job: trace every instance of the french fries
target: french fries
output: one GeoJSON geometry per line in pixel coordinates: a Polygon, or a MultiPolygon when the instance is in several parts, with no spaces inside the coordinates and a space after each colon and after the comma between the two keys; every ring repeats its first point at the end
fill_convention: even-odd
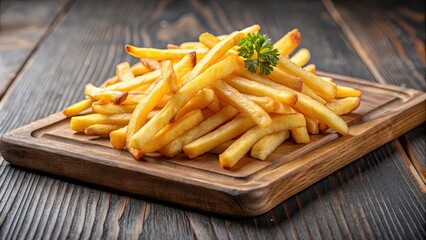
{"type": "MultiPolygon", "coordinates": [[[[143,155],[174,157],[183,152],[188,158],[194,158],[208,152],[219,155],[219,164],[225,169],[233,168],[249,151],[252,158],[264,160],[278,147],[291,136],[294,141],[288,144],[306,144],[310,142],[311,134],[317,134],[330,128],[343,135],[348,133],[348,125],[338,116],[350,113],[359,107],[362,93],[354,88],[339,85],[331,78],[316,75],[315,65],[308,64],[311,54],[308,49],[302,48],[292,55],[292,52],[300,45],[301,35],[298,29],[293,29],[273,45],[278,50],[279,56],[277,65],[261,69],[249,68],[263,61],[262,57],[273,55],[275,50],[266,47],[256,51],[250,60],[250,43],[257,47],[254,39],[261,40],[263,36],[257,35],[246,36],[250,33],[256,34],[260,30],[260,25],[253,25],[239,31],[217,37],[209,33],[204,33],[199,36],[199,42],[187,42],[180,44],[168,44],[166,49],[142,48],[126,45],[125,49],[129,54],[138,58],[138,62],[132,65],[128,62],[123,62],[116,65],[115,74],[98,87],[88,83],[85,88],[86,99],[69,106],[63,113],[70,118],[70,129],[92,136],[108,137],[113,148],[128,151],[136,160],[141,159],[143,155]],[[87,109],[92,109],[85,115],[78,115],[87,109]]],[[[272,46],[268,39],[265,44],[272,46]]]]}
{"type": "MultiPolygon", "coordinates": [[[[278,132],[267,135],[263,137],[257,142],[254,144],[251,150],[250,156],[257,159],[261,160],[265,160],[275,149],[287,139],[289,138],[290,134],[288,130],[284,130],[278,132]]],[[[222,149],[216,149],[219,151],[222,149]]]]}
{"type": "Polygon", "coordinates": [[[303,115],[295,113],[295,114],[280,115],[272,118],[273,123],[267,127],[256,126],[252,128],[246,132],[239,138],[227,149],[221,154],[219,156],[220,165],[224,168],[230,168],[234,166],[246,153],[250,151],[251,147],[259,140],[264,136],[273,133],[280,131],[292,129],[306,126],[303,115]]]}

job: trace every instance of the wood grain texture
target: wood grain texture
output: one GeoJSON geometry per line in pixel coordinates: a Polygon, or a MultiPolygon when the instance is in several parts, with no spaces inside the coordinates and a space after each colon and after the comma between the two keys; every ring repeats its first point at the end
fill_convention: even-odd
{"type": "MultiPolygon", "coordinates": [[[[230,239],[333,238],[425,238],[425,196],[412,176],[400,151],[391,144],[387,144],[291,198],[264,215],[255,218],[241,219],[229,219],[200,213],[162,204],[148,199],[142,200],[109,192],[100,191],[12,167],[1,159],[0,174],[0,238],[32,238],[36,235],[57,238],[106,238],[118,235],[121,239],[142,238],[190,239],[195,238],[230,239]]],[[[2,133],[53,113],[82,98],[83,86],[88,82],[100,83],[114,72],[113,65],[121,61],[132,59],[121,50],[124,42],[132,42],[138,45],[164,47],[167,40],[159,40],[158,32],[164,28],[162,36],[166,39],[177,22],[189,22],[191,28],[218,33],[223,33],[257,22],[263,25],[263,32],[270,34],[275,40],[293,27],[299,27],[305,35],[302,45],[310,48],[314,61],[320,69],[371,79],[370,73],[320,3],[309,1],[284,1],[277,4],[276,1],[247,1],[243,3],[223,1],[216,3],[188,1],[134,2],[127,1],[123,3],[104,1],[101,5],[87,1],[76,2],[64,20],[37,50],[1,104],[0,117],[0,132],[2,133]],[[292,10],[283,15],[288,8],[292,10]]],[[[195,40],[198,34],[184,29],[173,34],[173,42],[195,40]]]]}
{"type": "Polygon", "coordinates": [[[27,60],[44,36],[47,36],[49,29],[54,27],[54,21],[66,7],[67,0],[53,1],[7,1],[0,1],[1,8],[0,23],[0,99],[19,72],[27,60]]]}
{"type": "MultiPolygon", "coordinates": [[[[343,76],[331,75],[338,85],[354,87],[363,92],[363,101],[358,109],[352,113],[343,117],[350,127],[348,135],[342,137],[331,131],[311,137],[312,142],[305,145],[298,145],[289,141],[279,146],[264,162],[245,156],[232,170],[224,170],[219,166],[217,154],[206,154],[190,160],[183,153],[173,158],[155,158],[144,156],[141,161],[135,161],[128,152],[113,149],[107,138],[100,138],[76,133],[69,129],[69,121],[61,112],[4,134],[0,142],[0,152],[5,159],[14,165],[56,175],[141,196],[146,196],[214,213],[239,217],[255,216],[265,213],[286,199],[342,167],[426,121],[426,94],[412,89],[405,89],[387,85],[379,85],[343,76]],[[170,184],[174,185],[173,190],[165,186],[170,184]]],[[[320,75],[329,76],[326,72],[320,75]]]]}
{"type": "MultiPolygon", "coordinates": [[[[355,4],[350,1],[337,1],[323,0],[324,5],[368,68],[377,82],[389,83],[406,87],[413,87],[424,90],[426,89],[425,73],[426,75],[425,64],[425,3],[420,1],[402,1],[392,0],[382,4],[378,1],[362,1],[355,4]]],[[[422,178],[424,183],[425,176],[426,156],[424,151],[415,151],[411,149],[422,149],[426,148],[424,140],[421,136],[422,131],[420,127],[408,133],[405,137],[405,148],[414,166],[413,170],[422,178]]]]}

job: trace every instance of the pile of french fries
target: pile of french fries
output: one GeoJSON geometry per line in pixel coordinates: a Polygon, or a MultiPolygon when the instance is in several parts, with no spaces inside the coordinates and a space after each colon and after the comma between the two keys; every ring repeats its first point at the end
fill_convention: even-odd
{"type": "Polygon", "coordinates": [[[317,134],[330,128],[343,135],[348,133],[347,124],[338,116],[350,113],[359,106],[361,91],[352,88],[336,85],[331,78],[315,75],[315,64],[306,65],[310,58],[309,50],[302,48],[289,57],[300,44],[301,36],[297,29],[292,30],[274,44],[280,55],[278,64],[269,75],[261,75],[247,71],[244,67],[244,59],[238,56],[238,42],[249,33],[258,33],[260,25],[254,25],[240,31],[217,37],[209,33],[200,34],[199,42],[186,42],[179,45],[168,44],[167,49],[140,48],[126,45],[126,51],[141,61],[131,66],[127,61],[116,65],[116,74],[98,87],[88,83],[85,88],[86,99],[65,109],[64,114],[71,118],[70,129],[90,135],[110,138],[111,145],[117,149],[126,149],[138,160],[144,155],[160,154],[171,158],[183,152],[188,158],[194,158],[205,153],[219,154],[220,165],[224,168],[231,168],[249,152],[251,157],[264,160],[281,144],[291,136],[296,144],[305,144],[310,142],[310,134],[317,134]],[[93,113],[80,114],[90,107],[93,113]]]}

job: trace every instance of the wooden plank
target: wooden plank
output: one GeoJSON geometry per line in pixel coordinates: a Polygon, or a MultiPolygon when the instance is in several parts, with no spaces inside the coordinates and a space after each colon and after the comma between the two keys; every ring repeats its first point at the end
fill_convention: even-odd
{"type": "Polygon", "coordinates": [[[52,25],[56,18],[65,7],[67,0],[59,1],[1,1],[0,30],[0,99],[26,62],[28,58],[43,38],[48,34],[48,30],[52,25]]]}
{"type": "Polygon", "coordinates": [[[236,216],[255,216],[270,210],[287,198],[300,191],[331,173],[420,124],[426,121],[426,93],[383,85],[374,85],[368,82],[336,75],[332,75],[337,84],[355,87],[363,92],[363,101],[358,109],[343,118],[351,125],[348,136],[340,137],[333,132],[312,136],[312,142],[306,145],[298,145],[289,141],[281,145],[264,162],[244,156],[232,170],[224,170],[219,166],[217,155],[205,154],[197,158],[189,159],[181,154],[172,159],[143,157],[143,162],[134,161],[129,153],[113,149],[108,139],[78,134],[69,129],[69,121],[62,113],[58,113],[7,133],[1,139],[0,151],[5,159],[15,165],[117,190],[150,197],[215,213],[236,216]],[[167,182],[176,186],[171,190],[165,187],[167,182]],[[202,198],[198,196],[196,192],[203,192],[202,198]],[[104,174],[110,176],[106,180],[104,174]],[[260,197],[259,191],[263,193],[260,197]]]}
{"type": "MultiPolygon", "coordinates": [[[[137,200],[131,197],[92,189],[11,167],[1,159],[0,174],[0,238],[11,236],[32,238],[35,234],[57,238],[88,236],[94,238],[109,237],[118,231],[119,236],[149,238],[157,237],[186,239],[198,236],[226,239],[265,239],[314,237],[333,238],[359,238],[363,236],[370,238],[420,238],[426,234],[421,226],[425,225],[424,193],[420,191],[399,151],[391,144],[387,144],[286,201],[265,215],[247,219],[228,219],[175,208],[151,201],[137,200]],[[41,201],[48,192],[53,200],[41,201]],[[105,231],[106,227],[115,226],[114,231],[105,231]],[[48,219],[44,225],[42,219],[48,219]]],[[[148,46],[164,47],[167,38],[176,43],[190,39],[194,40],[201,31],[225,32],[257,22],[263,25],[263,33],[269,33],[275,39],[288,30],[296,26],[311,34],[303,39],[303,46],[309,46],[316,64],[322,69],[364,78],[373,78],[337,29],[336,25],[319,3],[310,1],[286,1],[277,5],[275,1],[225,1],[214,3],[176,1],[172,2],[131,2],[121,3],[102,1],[102,10],[95,2],[78,2],[65,20],[36,52],[8,96],[0,113],[0,132],[4,132],[56,112],[83,97],[82,90],[85,83],[90,82],[100,83],[113,72],[113,65],[120,61],[131,59],[122,50],[122,45],[127,42],[148,46]],[[168,35],[174,28],[181,30],[168,35]]]]}
{"type": "MultiPolygon", "coordinates": [[[[355,4],[349,1],[332,2],[328,0],[324,0],[323,3],[355,49],[374,77],[376,81],[384,83],[389,83],[407,87],[413,87],[424,90],[426,89],[425,74],[426,74],[425,55],[425,22],[424,3],[411,3],[391,2],[385,7],[376,1],[371,1],[367,4],[355,4]]],[[[405,138],[406,142],[404,146],[414,166],[412,169],[417,172],[412,174],[419,174],[423,180],[426,179],[426,156],[424,151],[413,151],[413,149],[422,149],[426,148],[425,142],[421,138],[422,129],[420,127],[409,132],[405,138]]]]}

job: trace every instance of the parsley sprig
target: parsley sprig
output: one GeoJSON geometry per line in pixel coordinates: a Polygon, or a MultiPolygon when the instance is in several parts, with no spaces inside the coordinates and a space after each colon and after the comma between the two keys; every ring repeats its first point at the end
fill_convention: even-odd
{"type": "Polygon", "coordinates": [[[258,34],[247,33],[249,34],[246,37],[240,40],[238,44],[238,55],[246,59],[244,60],[245,66],[248,70],[253,73],[257,72],[257,69],[260,68],[260,75],[269,75],[273,69],[272,67],[277,65],[278,58],[279,54],[277,49],[274,49],[270,38],[265,34],[256,33],[258,34]]]}

